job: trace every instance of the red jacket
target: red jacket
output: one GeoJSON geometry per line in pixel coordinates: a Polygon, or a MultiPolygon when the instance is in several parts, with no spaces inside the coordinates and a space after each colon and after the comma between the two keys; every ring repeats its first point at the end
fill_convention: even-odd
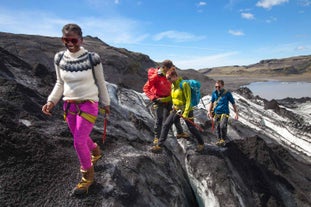
{"type": "Polygon", "coordinates": [[[152,68],[154,69],[149,69],[148,74],[148,80],[144,86],[143,89],[144,93],[147,95],[150,100],[155,100],[153,99],[160,98],[170,96],[171,88],[171,84],[166,78],[165,74],[158,74],[158,69],[152,68]]]}

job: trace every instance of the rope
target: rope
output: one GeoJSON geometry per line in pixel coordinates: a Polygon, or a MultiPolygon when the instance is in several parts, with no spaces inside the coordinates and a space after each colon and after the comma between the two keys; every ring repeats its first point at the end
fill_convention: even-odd
{"type": "Polygon", "coordinates": [[[205,131],[198,125],[199,124],[193,123],[195,122],[190,119],[185,117],[183,117],[179,112],[178,114],[178,110],[176,114],[180,117],[182,118],[189,123],[199,130],[201,132],[205,131]]]}

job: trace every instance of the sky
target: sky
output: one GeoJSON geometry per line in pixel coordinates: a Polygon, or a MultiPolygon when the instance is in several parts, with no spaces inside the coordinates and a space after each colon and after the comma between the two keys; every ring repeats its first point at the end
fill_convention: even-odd
{"type": "Polygon", "coordinates": [[[160,62],[166,59],[172,60],[179,69],[197,69],[236,65],[240,66],[254,64],[261,60],[285,58],[302,55],[311,55],[311,0],[207,0],[203,1],[189,0],[67,0],[0,0],[0,32],[49,36],[54,37],[61,37],[61,28],[68,23],[75,23],[81,26],[84,35],[89,35],[100,39],[111,46],[145,54],[155,61],[160,62]]]}

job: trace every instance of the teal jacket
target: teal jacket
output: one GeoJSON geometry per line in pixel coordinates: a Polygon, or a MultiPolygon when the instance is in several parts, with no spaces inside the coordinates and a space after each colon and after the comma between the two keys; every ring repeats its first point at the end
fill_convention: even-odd
{"type": "Polygon", "coordinates": [[[235,103],[235,101],[233,97],[231,92],[224,89],[222,89],[219,94],[216,89],[212,94],[211,102],[214,103],[220,96],[220,98],[215,108],[214,109],[215,114],[228,114],[229,116],[229,101],[233,106],[235,103]]]}

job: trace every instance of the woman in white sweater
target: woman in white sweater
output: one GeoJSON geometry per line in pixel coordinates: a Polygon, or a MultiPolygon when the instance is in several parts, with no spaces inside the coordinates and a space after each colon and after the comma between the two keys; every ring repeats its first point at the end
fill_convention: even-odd
{"type": "Polygon", "coordinates": [[[59,102],[62,97],[64,102],[63,106],[65,119],[74,138],[74,146],[78,156],[81,165],[80,169],[82,173],[82,179],[74,189],[74,194],[82,194],[87,193],[89,188],[94,181],[94,165],[101,156],[101,151],[99,147],[89,136],[93,128],[98,112],[99,102],[108,114],[110,111],[110,100],[105,81],[102,65],[98,54],[89,52],[81,46],[83,42],[82,30],[77,24],[68,24],[63,27],[62,32],[62,41],[68,50],[59,52],[55,56],[54,61],[56,72],[57,81],[52,91],[47,100],[47,102],[42,108],[43,113],[51,116],[51,111],[55,105],[59,102]]]}

